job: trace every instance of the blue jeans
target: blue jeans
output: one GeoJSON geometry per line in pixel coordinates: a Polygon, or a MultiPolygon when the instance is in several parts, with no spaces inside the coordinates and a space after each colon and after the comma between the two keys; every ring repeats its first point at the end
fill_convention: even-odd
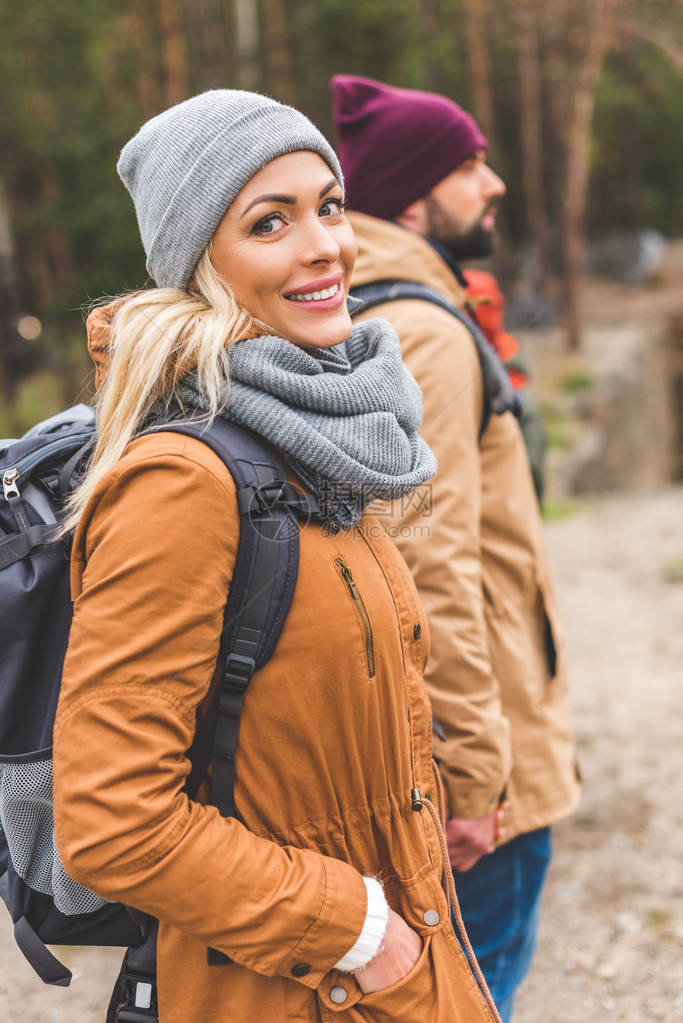
{"type": "Polygon", "coordinates": [[[455,886],[465,927],[503,1023],[510,1023],[516,990],[528,971],[534,951],[539,917],[542,887],[551,857],[551,841],[550,828],[544,828],[517,837],[484,857],[470,871],[463,873],[454,871],[455,886]]]}

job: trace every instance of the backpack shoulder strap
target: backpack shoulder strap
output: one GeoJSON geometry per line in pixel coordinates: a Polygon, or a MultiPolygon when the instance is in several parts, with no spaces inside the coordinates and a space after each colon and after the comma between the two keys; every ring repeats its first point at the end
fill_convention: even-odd
{"type": "MultiPolygon", "coordinates": [[[[197,731],[188,756],[192,765],[186,788],[191,797],[195,795],[213,760],[211,801],[224,816],[234,816],[235,753],[244,698],[253,674],[269,660],[277,643],[293,599],[299,564],[299,518],[321,518],[316,498],[298,494],[287,480],[284,468],[271,447],[253,432],[219,417],[210,423],[188,419],[175,421],[158,428],[192,436],[208,444],[222,460],[235,480],[240,518],[240,531],[236,560],[226,608],[219,655],[223,664],[223,675],[212,705],[197,731]]],[[[209,947],[207,954],[208,965],[220,965],[230,962],[229,956],[209,947]]],[[[154,944],[152,932],[148,944],[154,944]]]]}
{"type": "Polygon", "coordinates": [[[212,802],[224,816],[234,816],[235,753],[241,711],[246,691],[253,674],[269,660],[275,648],[291,605],[297,580],[299,557],[299,518],[320,516],[315,498],[298,494],[287,480],[284,468],[271,447],[251,431],[218,417],[211,423],[194,419],[177,420],[155,429],[189,435],[205,443],[220,457],[235,481],[240,519],[240,531],[233,577],[226,605],[220,650],[223,674],[213,705],[197,732],[190,754],[192,769],[187,785],[190,795],[195,794],[213,758],[212,802]]]}
{"type": "Polygon", "coordinates": [[[350,294],[352,299],[360,300],[361,305],[350,307],[350,315],[354,317],[380,304],[398,300],[415,299],[429,302],[442,308],[462,323],[472,336],[480,363],[483,387],[483,407],[479,433],[480,439],[487,427],[492,413],[499,415],[509,411],[519,415],[519,402],[497,353],[487,341],[477,324],[462,310],[442,296],[437,290],[421,283],[408,280],[384,280],[352,288],[350,294]]]}

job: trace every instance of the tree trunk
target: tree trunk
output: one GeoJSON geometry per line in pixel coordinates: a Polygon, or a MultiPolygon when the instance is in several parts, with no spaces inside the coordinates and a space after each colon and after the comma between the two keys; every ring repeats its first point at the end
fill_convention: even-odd
{"type": "Polygon", "coordinates": [[[465,40],[468,53],[468,70],[473,109],[474,114],[483,132],[488,138],[490,149],[495,151],[495,126],[491,80],[491,71],[489,57],[485,42],[487,14],[486,5],[480,0],[462,0],[463,6],[465,40]]]}
{"type": "Polygon", "coordinates": [[[419,0],[419,19],[422,36],[425,59],[423,71],[425,83],[429,89],[434,90],[438,89],[437,72],[434,50],[434,45],[438,32],[438,21],[437,0],[419,0]]]}
{"type": "Polygon", "coordinates": [[[568,131],[567,173],[563,221],[564,236],[565,308],[568,348],[575,350],[580,347],[582,330],[580,283],[584,245],[584,224],[589,176],[591,131],[597,89],[610,37],[614,0],[594,0],[588,30],[588,49],[578,77],[568,131]]]}
{"type": "Polygon", "coordinates": [[[179,16],[177,0],[158,0],[158,10],[161,35],[161,47],[165,79],[165,102],[167,107],[180,102],[186,98],[188,93],[187,72],[187,63],[182,29],[179,16]]]}
{"type": "Polygon", "coordinates": [[[524,191],[527,219],[532,239],[533,252],[530,285],[535,292],[543,292],[546,274],[548,225],[545,208],[543,144],[542,139],[538,34],[538,0],[517,0],[514,9],[517,26],[517,38],[520,84],[520,111],[524,191]]]}
{"type": "MultiPolygon", "coordinates": [[[[27,162],[25,174],[30,185],[25,194],[20,194],[18,206],[25,208],[30,203],[40,210],[40,219],[44,224],[32,233],[27,251],[22,253],[28,284],[28,291],[36,308],[42,308],[54,301],[56,291],[67,276],[68,247],[62,222],[53,213],[60,192],[51,163],[45,162],[39,149],[27,162]]],[[[37,51],[32,51],[28,59],[27,88],[27,100],[33,129],[38,137],[49,136],[55,116],[53,92],[44,86],[35,69],[40,58],[37,51]]]]}
{"type": "Polygon", "coordinates": [[[156,48],[150,40],[150,10],[144,0],[134,0],[130,7],[132,44],[137,58],[136,84],[139,103],[144,117],[148,119],[157,114],[162,106],[160,97],[158,68],[156,60],[156,48]]]}
{"type": "MultiPolygon", "coordinates": [[[[68,281],[71,270],[68,237],[64,223],[55,213],[60,194],[60,186],[51,163],[43,160],[41,155],[37,154],[28,176],[33,183],[32,199],[40,209],[44,222],[43,228],[35,234],[38,244],[28,260],[32,297],[37,307],[44,307],[54,301],[56,294],[68,281]]],[[[49,134],[54,116],[50,91],[38,84],[39,80],[36,75],[28,91],[28,100],[35,131],[49,134]]]]}
{"type": "MultiPolygon", "coordinates": [[[[50,288],[53,295],[66,287],[72,273],[71,261],[68,238],[63,221],[59,218],[50,216],[50,221],[45,228],[45,253],[50,281],[50,288]]],[[[44,165],[39,172],[40,188],[44,207],[56,207],[60,193],[60,186],[50,166],[44,165]]]]}
{"type": "MultiPolygon", "coordinates": [[[[540,9],[539,24],[543,97],[543,138],[544,160],[546,167],[565,168],[567,156],[567,127],[569,112],[569,101],[567,83],[569,73],[566,57],[566,30],[560,17],[560,3],[547,4],[540,9]]],[[[549,254],[552,249],[553,271],[560,269],[557,260],[564,202],[564,182],[562,174],[546,174],[545,182],[546,206],[549,212],[549,234],[554,233],[554,238],[549,240],[549,254]]]]}
{"type": "Polygon", "coordinates": [[[331,106],[328,82],[329,69],[322,55],[322,41],[319,26],[320,7],[317,0],[295,0],[289,4],[289,17],[292,24],[292,33],[293,61],[296,68],[296,76],[300,108],[322,129],[328,128],[331,121],[331,106]]]}
{"type": "Polygon", "coordinates": [[[2,185],[0,185],[0,394],[5,402],[10,401],[15,393],[17,381],[17,370],[19,341],[16,326],[17,315],[16,286],[14,271],[14,256],[8,206],[2,185]]]}
{"type": "Polygon", "coordinates": [[[271,91],[275,97],[282,102],[292,105],[297,104],[296,87],[292,59],[287,36],[288,19],[284,6],[284,0],[261,0],[263,17],[263,45],[265,52],[271,91]]]}
{"type": "Polygon", "coordinates": [[[259,89],[260,81],[259,58],[259,24],[257,0],[234,0],[234,9],[237,58],[237,79],[240,88],[251,90],[259,89]]]}
{"type": "Polygon", "coordinates": [[[192,11],[192,25],[197,37],[197,53],[192,65],[193,90],[202,91],[213,88],[220,88],[232,84],[226,81],[228,64],[226,59],[225,30],[223,4],[218,0],[194,0],[192,11]]]}

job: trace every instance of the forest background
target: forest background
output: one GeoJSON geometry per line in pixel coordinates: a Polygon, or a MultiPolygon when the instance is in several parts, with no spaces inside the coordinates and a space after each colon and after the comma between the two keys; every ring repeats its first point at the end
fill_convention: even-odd
{"type": "Polygon", "coordinates": [[[120,148],[146,118],[192,94],[215,86],[259,89],[302,109],[333,138],[328,80],[336,72],[360,74],[397,85],[442,91],[474,113],[491,142],[490,161],[507,182],[498,265],[506,287],[555,302],[563,311],[567,343],[578,347],[582,334],[580,283],[584,239],[654,228],[668,238],[683,234],[683,78],[683,4],[678,0],[272,0],[42,0],[12,7],[5,1],[0,56],[0,152],[0,434],[15,434],[39,417],[87,394],[82,311],[86,303],[148,282],[133,207],[114,170],[120,148]]]}

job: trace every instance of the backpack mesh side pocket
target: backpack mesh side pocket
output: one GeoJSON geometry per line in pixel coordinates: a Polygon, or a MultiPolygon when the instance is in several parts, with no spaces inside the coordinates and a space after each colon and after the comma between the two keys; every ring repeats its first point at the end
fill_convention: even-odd
{"type": "Polygon", "coordinates": [[[0,761],[0,822],[9,851],[10,860],[15,873],[29,888],[52,897],[56,908],[65,915],[89,913],[99,909],[106,904],[104,900],[70,878],[65,871],[56,848],[54,833],[52,758],[29,761],[0,761]]]}

